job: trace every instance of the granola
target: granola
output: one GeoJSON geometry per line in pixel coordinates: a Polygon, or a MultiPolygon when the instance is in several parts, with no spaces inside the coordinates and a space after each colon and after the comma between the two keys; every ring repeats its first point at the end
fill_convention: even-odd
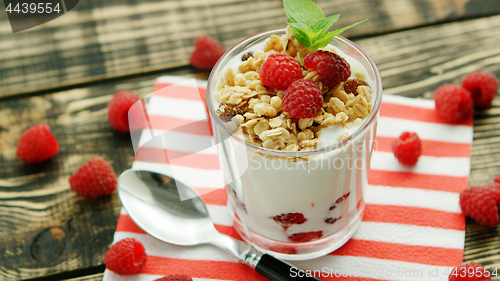
{"type": "MultiPolygon", "coordinates": [[[[322,79],[316,71],[304,67],[304,57],[311,52],[296,40],[290,28],[286,28],[286,34],[280,36],[272,35],[265,43],[264,48],[251,53],[245,53],[241,59],[241,63],[236,70],[229,68],[222,74],[221,81],[214,96],[219,105],[217,112],[228,128],[234,133],[241,129],[244,139],[248,142],[261,147],[274,150],[295,151],[312,150],[317,149],[320,142],[319,136],[322,129],[332,126],[341,126],[345,128],[361,126],[364,118],[368,117],[372,111],[372,91],[367,82],[361,79],[362,75],[356,75],[358,78],[342,82],[332,87],[325,86],[322,79]],[[261,66],[269,55],[278,52],[286,53],[296,59],[302,69],[303,78],[315,82],[319,87],[323,96],[323,107],[314,118],[298,119],[294,118],[283,110],[281,97],[284,92],[265,87],[260,80],[259,71],[261,66]]],[[[342,132],[338,137],[339,142],[350,135],[342,132]]],[[[334,48],[327,46],[325,50],[335,52],[334,48]]]]}

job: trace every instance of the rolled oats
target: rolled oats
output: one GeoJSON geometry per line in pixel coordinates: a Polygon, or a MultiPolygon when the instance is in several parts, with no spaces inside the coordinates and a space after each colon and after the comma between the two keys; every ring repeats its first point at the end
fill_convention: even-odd
{"type": "Polygon", "coordinates": [[[269,121],[263,118],[261,118],[259,122],[254,126],[254,132],[258,135],[259,135],[265,131],[267,131],[269,128],[269,121]]]}
{"type": "Polygon", "coordinates": [[[245,112],[243,116],[248,120],[254,119],[258,117],[256,113],[249,112],[245,112]]]}
{"type": "Polygon", "coordinates": [[[370,87],[366,86],[358,86],[356,90],[356,91],[358,94],[358,96],[362,96],[363,97],[367,100],[371,100],[372,95],[372,91],[370,87]]]}
{"type": "Polygon", "coordinates": [[[339,91],[333,93],[333,97],[336,97],[344,103],[346,103],[350,100],[350,96],[344,91],[343,90],[339,90],[339,91]]]}
{"type": "Polygon", "coordinates": [[[336,97],[331,97],[328,104],[330,110],[329,111],[330,113],[335,114],[342,112],[346,113],[346,108],[344,102],[340,100],[340,99],[336,97]]]}
{"type": "Polygon", "coordinates": [[[269,125],[271,128],[275,128],[280,127],[283,123],[283,117],[281,114],[280,116],[273,118],[269,120],[269,125]]]}
{"type": "Polygon", "coordinates": [[[313,122],[313,118],[307,118],[303,119],[299,119],[298,124],[298,125],[301,130],[303,130],[311,126],[312,126],[313,122]]]}
{"type": "Polygon", "coordinates": [[[252,128],[261,120],[257,119],[252,119],[246,122],[241,125],[243,127],[252,128]]]}
{"type": "Polygon", "coordinates": [[[234,133],[238,129],[238,125],[231,121],[226,123],[225,122],[226,127],[232,132],[234,133]]]}
{"type": "Polygon", "coordinates": [[[290,144],[288,144],[284,149],[284,151],[298,151],[299,149],[299,145],[294,143],[290,144]]]}
{"type": "Polygon", "coordinates": [[[281,98],[277,96],[273,96],[270,101],[270,105],[274,108],[275,108],[277,112],[280,112],[282,109],[282,102],[281,98]]]}
{"type": "Polygon", "coordinates": [[[320,140],[316,138],[314,139],[308,140],[304,140],[300,142],[300,145],[303,149],[307,150],[311,150],[316,149],[318,144],[319,144],[320,140]]]}
{"type": "Polygon", "coordinates": [[[297,139],[300,143],[301,142],[305,140],[312,140],[314,137],[314,132],[313,132],[309,129],[305,129],[297,135],[297,139]]]}
{"type": "Polygon", "coordinates": [[[290,137],[290,133],[285,129],[280,127],[275,129],[265,131],[260,134],[259,137],[262,141],[265,141],[271,139],[277,140],[278,139],[284,141],[288,140],[290,137]]]}
{"type": "Polygon", "coordinates": [[[353,108],[354,114],[359,118],[364,118],[368,116],[370,114],[367,108],[360,104],[355,104],[353,108]]]}
{"type": "Polygon", "coordinates": [[[344,133],[340,135],[339,134],[338,140],[339,142],[347,138],[349,135],[348,133],[344,133]]]}
{"type": "Polygon", "coordinates": [[[254,61],[255,61],[254,57],[249,57],[247,60],[242,62],[242,64],[240,64],[238,68],[241,73],[246,73],[251,72],[256,70],[254,65],[254,61]]]}
{"type": "Polygon", "coordinates": [[[239,86],[244,87],[246,86],[246,80],[245,76],[241,73],[237,73],[234,77],[234,82],[235,86],[239,86]]]}
{"type": "Polygon", "coordinates": [[[261,101],[266,103],[269,104],[270,104],[271,100],[271,97],[268,95],[261,95],[260,97],[261,101]]]}
{"type": "Polygon", "coordinates": [[[271,37],[267,41],[264,48],[264,51],[274,50],[279,52],[283,51],[283,46],[280,40],[280,37],[276,35],[271,35],[271,37]]]}
{"type": "Polygon", "coordinates": [[[359,127],[360,126],[364,123],[363,119],[359,118],[356,118],[353,122],[354,125],[359,127]]]}
{"type": "Polygon", "coordinates": [[[238,114],[234,116],[232,120],[232,121],[236,123],[235,120],[236,118],[238,121],[238,126],[239,126],[244,123],[244,117],[242,115],[238,114]]]}
{"type": "Polygon", "coordinates": [[[254,108],[253,108],[256,114],[260,117],[260,116],[275,117],[277,114],[276,109],[269,105],[265,103],[261,102],[254,105],[254,108]]]}
{"type": "Polygon", "coordinates": [[[284,148],[285,148],[285,143],[281,140],[269,139],[267,140],[262,142],[262,146],[265,148],[275,150],[280,150],[284,148]]]}

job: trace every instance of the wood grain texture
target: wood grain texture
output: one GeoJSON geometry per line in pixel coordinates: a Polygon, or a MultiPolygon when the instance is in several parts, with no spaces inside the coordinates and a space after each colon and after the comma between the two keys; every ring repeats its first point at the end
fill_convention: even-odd
{"type": "MultiPolygon", "coordinates": [[[[189,65],[189,56],[193,49],[193,38],[199,35],[206,34],[216,37],[228,48],[247,36],[266,30],[285,27],[286,18],[280,0],[266,0],[252,1],[248,0],[164,1],[108,1],[86,0],[80,2],[72,11],[53,21],[23,32],[12,34],[6,13],[0,13],[0,97],[51,89],[117,77],[189,65]]],[[[328,16],[339,12],[342,16],[335,27],[345,26],[369,17],[368,22],[346,32],[345,36],[365,36],[445,21],[494,13],[500,11],[500,2],[495,0],[335,0],[317,0],[328,16]]]]}
{"type": "MultiPolygon", "coordinates": [[[[116,194],[90,203],[74,195],[69,189],[67,179],[82,163],[96,155],[100,155],[109,160],[118,173],[129,167],[133,159],[133,154],[128,137],[114,132],[107,122],[106,104],[116,90],[134,90],[144,96],[151,92],[154,81],[152,76],[135,80],[84,88],[0,102],[0,280],[15,280],[49,276],[54,274],[101,266],[104,253],[110,245],[120,206],[116,194]],[[53,159],[43,165],[25,165],[15,158],[15,145],[22,130],[40,122],[48,122],[61,144],[61,152],[53,159]]],[[[434,90],[440,85],[446,83],[459,83],[466,73],[479,69],[488,69],[500,77],[500,50],[497,46],[500,41],[500,15],[408,30],[354,41],[372,57],[381,70],[385,93],[416,97],[431,98],[434,90]]],[[[500,131],[500,100],[498,96],[491,109],[475,112],[474,132],[470,184],[477,185],[489,182],[500,173],[500,131]]],[[[500,242],[498,236],[499,228],[483,228],[468,219],[467,226],[464,260],[480,262],[487,266],[500,266],[500,242]]],[[[165,72],[174,75],[190,75],[190,69],[182,72],[165,72]]]]}
{"type": "MultiPolygon", "coordinates": [[[[140,80],[73,90],[0,103],[0,280],[19,280],[55,275],[59,278],[63,272],[70,272],[103,266],[104,254],[111,244],[121,205],[117,194],[94,200],[87,200],[78,196],[69,189],[68,177],[93,156],[100,156],[108,160],[118,174],[129,168],[134,157],[129,135],[119,133],[113,130],[107,120],[107,104],[117,90],[133,90],[142,96],[152,93],[155,77],[145,77],[140,80]],[[60,145],[60,152],[52,159],[41,164],[29,165],[23,164],[15,155],[15,146],[21,132],[34,124],[44,122],[49,124],[60,145]]],[[[173,72],[174,75],[190,75],[185,72],[173,72]]],[[[42,280],[63,280],[50,277],[42,280]]],[[[207,79],[205,75],[196,77],[207,79]]]]}

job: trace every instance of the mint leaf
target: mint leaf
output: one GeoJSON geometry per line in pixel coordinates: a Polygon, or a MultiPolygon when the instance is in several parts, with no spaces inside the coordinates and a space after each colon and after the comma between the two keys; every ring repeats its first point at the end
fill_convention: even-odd
{"type": "Polygon", "coordinates": [[[316,41],[309,47],[306,47],[312,51],[315,51],[320,48],[327,46],[333,39],[336,35],[334,32],[330,32],[320,39],[316,41]]]}
{"type": "Polygon", "coordinates": [[[361,21],[346,27],[330,32],[321,38],[317,40],[314,40],[310,47],[306,47],[308,48],[315,51],[319,48],[325,47],[326,46],[332,41],[335,36],[339,35],[344,31],[357,25],[367,20],[367,19],[361,21]]]}
{"type": "Polygon", "coordinates": [[[339,19],[340,15],[338,14],[332,16],[326,17],[321,9],[312,0],[283,0],[284,8],[288,19],[288,23],[294,33],[295,37],[299,42],[312,51],[315,51],[319,48],[324,47],[333,40],[334,37],[347,30],[367,20],[364,20],[349,26],[328,33],[328,29],[339,19]]]}
{"type": "Polygon", "coordinates": [[[312,26],[312,30],[316,32],[323,30],[324,30],[327,32],[330,27],[339,19],[340,15],[341,14],[337,14],[332,16],[323,18],[319,20],[312,26]]]}
{"type": "Polygon", "coordinates": [[[285,12],[290,22],[302,24],[305,26],[309,27],[315,23],[320,19],[325,17],[323,12],[313,1],[309,0],[283,0],[285,12]]]}
{"type": "Polygon", "coordinates": [[[312,45],[311,36],[310,31],[292,26],[291,27],[291,28],[293,32],[296,39],[307,48],[310,48],[312,45]]]}
{"type": "Polygon", "coordinates": [[[365,20],[360,21],[356,23],[340,29],[335,30],[329,33],[330,35],[330,33],[335,34],[332,36],[336,36],[340,34],[346,30],[351,28],[355,26],[368,20],[369,19],[365,19],[365,20]]]}

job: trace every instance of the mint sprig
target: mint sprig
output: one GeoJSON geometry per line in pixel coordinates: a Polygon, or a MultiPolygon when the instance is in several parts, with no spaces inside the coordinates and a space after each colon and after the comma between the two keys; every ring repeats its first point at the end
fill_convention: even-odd
{"type": "Polygon", "coordinates": [[[325,47],[332,41],[334,37],[340,34],[344,31],[353,27],[367,20],[366,19],[343,28],[328,32],[328,29],[339,19],[340,15],[338,14],[332,16],[326,17],[321,9],[312,0],[283,0],[285,12],[287,16],[289,25],[294,33],[295,37],[299,42],[312,51],[315,51],[319,48],[325,47]]]}

